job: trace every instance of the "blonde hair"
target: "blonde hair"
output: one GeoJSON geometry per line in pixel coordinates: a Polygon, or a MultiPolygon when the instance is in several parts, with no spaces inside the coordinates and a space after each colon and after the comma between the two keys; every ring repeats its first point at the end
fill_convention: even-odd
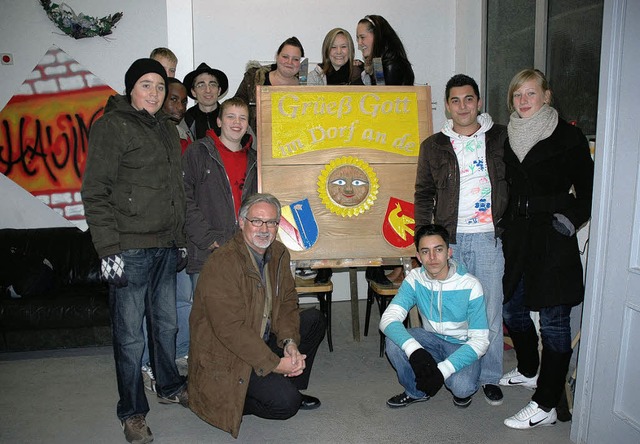
{"type": "MultiPolygon", "coordinates": [[[[511,113],[515,111],[513,104],[513,93],[528,81],[535,80],[542,89],[545,94],[547,91],[551,92],[548,82],[544,74],[540,70],[528,68],[520,71],[513,77],[510,83],[507,96],[508,108],[511,113]]],[[[550,93],[549,105],[551,105],[551,95],[550,93]]]]}
{"type": "Polygon", "coordinates": [[[149,58],[156,59],[164,57],[165,58],[174,63],[178,62],[177,56],[168,48],[163,47],[160,47],[153,49],[149,57],[149,58]]]}
{"type": "Polygon", "coordinates": [[[349,50],[348,64],[349,72],[349,78],[351,78],[351,73],[353,68],[355,48],[352,37],[349,32],[342,28],[334,28],[328,32],[324,39],[322,46],[322,69],[325,75],[328,74],[334,70],[333,66],[331,63],[329,55],[333,44],[338,35],[342,34],[347,39],[349,50]]]}

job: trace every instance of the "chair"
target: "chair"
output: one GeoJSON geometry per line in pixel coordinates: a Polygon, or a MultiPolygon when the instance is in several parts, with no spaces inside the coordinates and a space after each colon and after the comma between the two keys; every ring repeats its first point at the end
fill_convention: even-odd
{"type": "MultiPolygon", "coordinates": [[[[375,299],[379,309],[380,317],[381,317],[389,301],[397,294],[399,287],[385,287],[369,279],[368,284],[368,288],[366,312],[364,332],[364,336],[368,335],[369,326],[371,314],[371,308],[375,299]]],[[[380,340],[380,357],[384,357],[385,345],[385,335],[379,330],[380,340]]]]}
{"type": "Polygon", "coordinates": [[[300,286],[296,286],[296,290],[299,298],[313,296],[317,297],[320,306],[320,310],[325,317],[326,321],[327,335],[327,340],[330,352],[333,352],[331,322],[331,307],[333,284],[331,280],[326,283],[316,283],[312,281],[308,285],[300,286]]]}

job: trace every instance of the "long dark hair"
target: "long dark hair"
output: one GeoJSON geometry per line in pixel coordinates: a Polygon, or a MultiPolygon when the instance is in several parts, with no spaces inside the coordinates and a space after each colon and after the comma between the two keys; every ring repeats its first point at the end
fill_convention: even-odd
{"type": "Polygon", "coordinates": [[[357,23],[360,24],[365,24],[368,31],[373,33],[374,37],[374,44],[372,49],[371,58],[379,57],[384,58],[408,60],[405,49],[399,37],[395,31],[384,17],[377,15],[367,15],[357,23]]]}

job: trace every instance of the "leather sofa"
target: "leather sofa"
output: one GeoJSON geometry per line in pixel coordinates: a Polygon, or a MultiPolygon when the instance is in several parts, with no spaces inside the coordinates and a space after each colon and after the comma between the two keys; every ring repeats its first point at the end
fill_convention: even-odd
{"type": "Polygon", "coordinates": [[[100,261],[93,246],[89,232],[83,232],[75,227],[65,228],[21,229],[0,229],[0,351],[20,351],[107,345],[111,344],[110,322],[108,304],[108,286],[100,280],[100,261]]]}

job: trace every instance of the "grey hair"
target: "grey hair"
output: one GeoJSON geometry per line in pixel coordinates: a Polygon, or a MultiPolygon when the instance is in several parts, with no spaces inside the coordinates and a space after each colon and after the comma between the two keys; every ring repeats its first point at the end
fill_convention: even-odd
{"type": "Polygon", "coordinates": [[[276,208],[277,212],[277,217],[279,221],[281,214],[281,205],[278,199],[274,196],[270,194],[266,193],[257,193],[252,195],[251,195],[243,201],[239,211],[239,218],[246,219],[250,208],[254,205],[262,202],[267,203],[272,205],[276,208]]]}

